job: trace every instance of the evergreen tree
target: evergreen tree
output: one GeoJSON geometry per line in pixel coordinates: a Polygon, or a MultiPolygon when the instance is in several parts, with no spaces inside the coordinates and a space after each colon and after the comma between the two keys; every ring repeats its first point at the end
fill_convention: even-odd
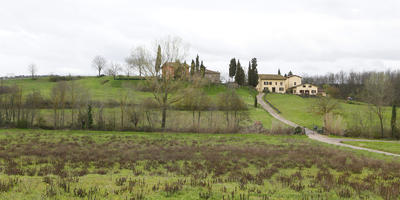
{"type": "Polygon", "coordinates": [[[245,74],[243,68],[242,68],[239,60],[238,60],[236,72],[235,78],[235,82],[239,85],[242,85],[240,86],[244,85],[245,81],[245,74]]]}
{"type": "Polygon", "coordinates": [[[287,74],[285,74],[284,77],[287,77],[287,74]]]}
{"type": "Polygon", "coordinates": [[[280,69],[278,69],[278,75],[281,75],[280,69]]]}
{"type": "Polygon", "coordinates": [[[203,64],[203,61],[201,61],[200,69],[201,75],[203,78],[205,76],[205,72],[206,68],[203,64]]]}
{"type": "Polygon", "coordinates": [[[198,72],[199,72],[200,68],[200,64],[199,57],[197,54],[195,64],[195,71],[198,72]]]}
{"type": "Polygon", "coordinates": [[[156,55],[155,68],[156,74],[157,76],[161,68],[161,61],[162,63],[161,58],[162,60],[161,55],[161,49],[160,45],[158,45],[157,56],[156,55]]]}
{"type": "Polygon", "coordinates": [[[195,63],[193,59],[192,60],[190,68],[190,74],[192,77],[195,73],[195,63]]]}
{"type": "Polygon", "coordinates": [[[91,129],[93,126],[93,120],[92,111],[92,107],[89,103],[87,110],[87,124],[86,124],[88,129],[91,129]]]}
{"type": "Polygon", "coordinates": [[[399,135],[396,134],[397,130],[396,129],[396,119],[397,121],[396,117],[397,119],[396,105],[393,105],[392,108],[391,126],[391,132],[393,139],[395,136],[398,140],[399,139],[399,135]]]}
{"type": "Polygon", "coordinates": [[[290,71],[289,70],[288,76],[292,76],[294,74],[290,71]]]}
{"type": "Polygon", "coordinates": [[[249,63],[247,75],[248,81],[248,85],[252,85],[253,83],[253,78],[252,80],[253,75],[253,71],[252,70],[250,60],[249,63]]]}
{"type": "Polygon", "coordinates": [[[254,57],[251,61],[251,67],[252,77],[252,81],[250,85],[254,87],[256,87],[258,85],[258,81],[259,77],[258,76],[257,63],[257,59],[255,58],[254,57]]]}
{"type": "Polygon", "coordinates": [[[234,58],[232,58],[229,65],[229,75],[232,79],[235,75],[236,73],[236,59],[234,58]]]}

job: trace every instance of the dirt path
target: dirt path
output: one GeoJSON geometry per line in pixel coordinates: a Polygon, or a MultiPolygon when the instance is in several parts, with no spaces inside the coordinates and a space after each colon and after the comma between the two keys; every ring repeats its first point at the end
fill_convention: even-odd
{"type": "MultiPolygon", "coordinates": [[[[311,139],[322,142],[335,145],[346,147],[359,150],[363,150],[376,153],[387,155],[400,157],[400,155],[382,151],[367,148],[359,147],[342,143],[340,142],[343,141],[377,141],[375,140],[353,139],[331,138],[317,133],[307,128],[305,128],[306,132],[306,135],[311,139]]],[[[284,118],[278,114],[277,115],[276,111],[263,100],[264,93],[261,93],[257,95],[257,97],[258,103],[275,118],[286,124],[290,126],[295,127],[300,126],[295,123],[284,118]]]]}

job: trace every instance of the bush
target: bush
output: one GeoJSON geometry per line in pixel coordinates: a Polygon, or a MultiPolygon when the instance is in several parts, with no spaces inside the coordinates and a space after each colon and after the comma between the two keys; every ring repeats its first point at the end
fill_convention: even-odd
{"type": "Polygon", "coordinates": [[[51,77],[50,75],[49,81],[52,82],[65,81],[69,81],[78,79],[82,78],[79,76],[75,77],[69,76],[64,76],[52,75],[51,77]]]}
{"type": "Polygon", "coordinates": [[[336,116],[335,116],[331,113],[330,113],[326,115],[326,121],[325,128],[329,133],[334,135],[343,136],[345,132],[345,125],[343,121],[343,119],[340,115],[336,116]]]}
{"type": "Polygon", "coordinates": [[[292,133],[300,135],[301,134],[305,134],[302,127],[298,126],[294,129],[294,132],[292,133]]]}
{"type": "Polygon", "coordinates": [[[19,128],[25,129],[28,128],[28,121],[26,120],[21,120],[17,121],[16,127],[19,128]]]}

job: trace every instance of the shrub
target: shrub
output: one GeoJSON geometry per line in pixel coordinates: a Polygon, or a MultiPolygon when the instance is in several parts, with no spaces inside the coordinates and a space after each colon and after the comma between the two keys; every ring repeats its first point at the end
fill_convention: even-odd
{"type": "Polygon", "coordinates": [[[337,135],[339,136],[343,136],[345,132],[344,129],[345,129],[345,125],[343,121],[343,118],[339,115],[336,116],[331,113],[328,113],[326,116],[326,120],[325,129],[331,134],[337,135]]]}

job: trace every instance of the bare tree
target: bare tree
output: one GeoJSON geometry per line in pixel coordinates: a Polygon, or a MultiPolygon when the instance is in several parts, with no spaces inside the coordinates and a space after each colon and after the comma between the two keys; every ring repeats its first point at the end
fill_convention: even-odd
{"type": "Polygon", "coordinates": [[[97,56],[93,59],[92,64],[93,68],[95,68],[98,72],[98,76],[101,76],[101,72],[105,67],[107,62],[105,58],[101,56],[97,56]]]}
{"type": "Polygon", "coordinates": [[[166,62],[173,62],[177,60],[183,61],[185,59],[189,52],[189,44],[183,41],[183,39],[178,36],[173,36],[169,35],[155,41],[155,43],[154,47],[155,51],[153,52],[158,52],[158,46],[160,46],[161,50],[161,65],[165,63],[166,62]]]}
{"type": "MultiPolygon", "coordinates": [[[[178,78],[174,79],[166,77],[159,78],[155,76],[155,72],[151,78],[147,79],[147,85],[151,90],[153,94],[154,98],[158,105],[161,109],[162,113],[161,128],[164,129],[166,124],[167,113],[167,109],[173,104],[179,102],[185,96],[187,92],[181,79],[178,78]]],[[[157,48],[156,52],[158,52],[158,44],[161,49],[161,54],[164,58],[164,62],[169,61],[178,61],[186,57],[188,47],[181,38],[168,36],[168,37],[156,41],[157,48]]],[[[149,65],[148,69],[154,69],[153,65],[149,65]]]]}
{"type": "Polygon", "coordinates": [[[32,79],[35,79],[35,76],[37,72],[37,68],[35,64],[31,63],[33,64],[28,65],[28,70],[30,74],[32,79]]]}
{"type": "Polygon", "coordinates": [[[339,109],[339,105],[338,101],[330,97],[320,97],[313,106],[312,109],[315,113],[323,116],[324,127],[328,126],[327,125],[327,122],[328,114],[333,112],[338,109],[339,109]]]}
{"type": "Polygon", "coordinates": [[[156,72],[152,68],[152,59],[151,55],[145,46],[138,46],[131,52],[130,56],[125,59],[126,63],[133,69],[137,70],[139,72],[139,76],[142,76],[143,74],[148,75],[152,75],[156,72]]]}
{"type": "Polygon", "coordinates": [[[383,73],[372,73],[365,83],[364,89],[363,100],[370,104],[371,108],[377,116],[379,118],[380,126],[381,137],[383,138],[384,136],[384,128],[383,124],[384,112],[384,106],[391,101],[390,100],[390,92],[386,91],[391,88],[391,84],[387,75],[383,73]]]}
{"type": "Polygon", "coordinates": [[[130,65],[126,63],[126,64],[123,65],[123,68],[127,77],[129,77],[131,74],[132,70],[132,66],[130,66],[130,65]]]}
{"type": "Polygon", "coordinates": [[[107,73],[109,76],[113,76],[113,77],[115,81],[116,77],[118,74],[122,69],[120,64],[118,63],[112,62],[110,66],[107,71],[107,73]]]}

